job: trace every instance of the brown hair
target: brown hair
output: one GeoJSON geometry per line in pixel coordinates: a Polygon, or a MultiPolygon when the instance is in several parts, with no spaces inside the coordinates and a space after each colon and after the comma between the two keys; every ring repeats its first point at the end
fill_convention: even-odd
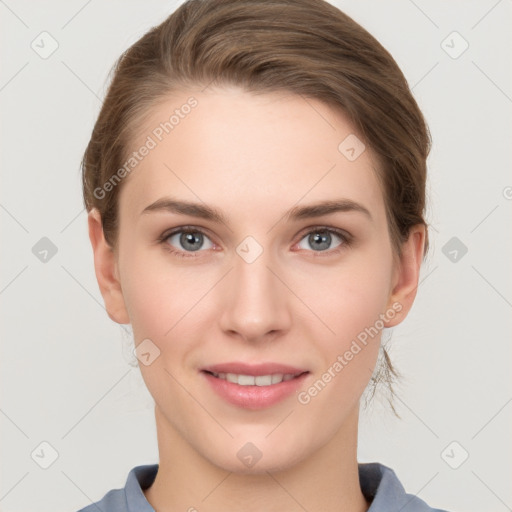
{"type": "MultiPolygon", "coordinates": [[[[422,114],[398,65],[377,40],[351,18],[324,0],[188,0],[163,22],[148,32],[120,56],[113,69],[114,74],[82,161],[82,177],[84,201],[87,209],[98,208],[106,240],[115,250],[118,236],[118,198],[122,183],[105,191],[104,186],[125,162],[129,145],[138,134],[138,128],[153,107],[173,91],[216,85],[235,85],[254,93],[285,91],[320,100],[333,108],[344,112],[378,160],[377,175],[383,191],[390,237],[397,258],[412,226],[423,223],[426,230],[424,258],[428,250],[427,224],[423,217],[425,207],[426,161],[430,148],[430,135],[422,114]]],[[[371,377],[374,385],[383,380],[392,388],[393,375],[398,377],[384,348],[383,366],[371,377]]]]}

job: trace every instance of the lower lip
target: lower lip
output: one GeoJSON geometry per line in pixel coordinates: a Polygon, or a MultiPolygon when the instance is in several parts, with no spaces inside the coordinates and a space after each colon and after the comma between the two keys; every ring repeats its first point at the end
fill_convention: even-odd
{"type": "Polygon", "coordinates": [[[202,371],[202,373],[217,394],[229,403],[242,408],[257,410],[269,407],[283,400],[295,392],[302,384],[308,373],[304,373],[293,379],[276,384],[265,386],[257,386],[255,385],[245,386],[233,383],[226,380],[220,379],[206,372],[202,371]]]}

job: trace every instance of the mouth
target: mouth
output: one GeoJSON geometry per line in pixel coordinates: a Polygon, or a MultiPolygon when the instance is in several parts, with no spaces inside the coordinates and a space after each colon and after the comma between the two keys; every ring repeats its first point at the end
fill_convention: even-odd
{"type": "Polygon", "coordinates": [[[200,371],[215,393],[225,401],[232,405],[247,409],[261,409],[269,407],[282,401],[296,392],[310,372],[305,370],[285,365],[270,363],[255,365],[250,365],[242,363],[225,363],[204,368],[200,371]]]}

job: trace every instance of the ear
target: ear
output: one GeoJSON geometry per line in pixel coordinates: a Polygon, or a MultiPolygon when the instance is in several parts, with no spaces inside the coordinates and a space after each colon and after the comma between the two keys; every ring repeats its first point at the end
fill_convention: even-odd
{"type": "Polygon", "coordinates": [[[124,301],[119,276],[117,258],[112,247],[106,241],[104,235],[100,213],[95,207],[88,213],[88,221],[89,237],[93,248],[95,273],[100,290],[103,297],[107,313],[114,322],[121,324],[129,324],[130,322],[124,301]]]}
{"type": "Polygon", "coordinates": [[[419,224],[411,228],[408,239],[402,244],[402,253],[398,263],[395,267],[392,289],[389,299],[388,308],[391,308],[392,304],[396,303],[401,305],[399,312],[394,318],[385,322],[385,327],[392,327],[399,324],[405,319],[413,304],[417,291],[421,264],[423,259],[423,255],[425,240],[425,225],[419,224]]]}

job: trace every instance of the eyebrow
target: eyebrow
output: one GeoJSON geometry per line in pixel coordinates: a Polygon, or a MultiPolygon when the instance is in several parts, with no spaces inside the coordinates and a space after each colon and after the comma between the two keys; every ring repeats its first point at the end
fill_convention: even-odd
{"type": "MultiPolygon", "coordinates": [[[[224,214],[219,210],[213,207],[204,204],[172,199],[168,197],[164,197],[157,200],[145,208],[141,213],[141,215],[153,212],[166,212],[192,216],[219,223],[230,225],[224,214]]],[[[313,218],[340,212],[359,212],[364,214],[371,221],[373,221],[372,215],[368,209],[362,205],[350,199],[339,199],[337,200],[328,200],[309,205],[295,207],[285,212],[284,216],[289,220],[295,221],[309,218],[313,218]]]]}

